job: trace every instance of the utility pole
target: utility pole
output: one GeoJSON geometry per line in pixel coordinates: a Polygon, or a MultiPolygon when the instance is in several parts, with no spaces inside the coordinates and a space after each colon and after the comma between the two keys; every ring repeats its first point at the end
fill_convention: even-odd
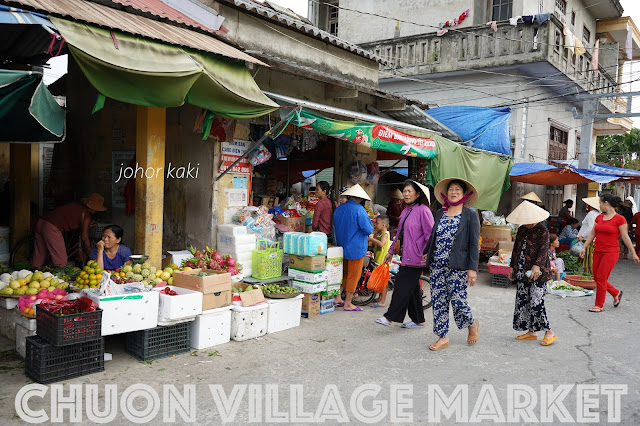
{"type": "MultiPolygon", "coordinates": [[[[633,96],[640,96],[640,92],[636,92],[596,94],[586,94],[576,96],[583,101],[582,114],[578,114],[576,107],[567,108],[567,111],[572,111],[574,118],[578,119],[582,119],[581,132],[581,139],[579,157],[579,168],[588,170],[591,164],[591,153],[594,141],[593,134],[593,125],[595,120],[610,118],[640,117],[640,113],[632,113],[632,100],[633,96]],[[598,114],[598,105],[601,98],[627,97],[627,109],[625,113],[620,113],[598,114]]],[[[580,219],[586,215],[586,206],[581,198],[586,198],[588,194],[588,184],[579,184],[577,192],[576,213],[576,217],[580,219]]]]}

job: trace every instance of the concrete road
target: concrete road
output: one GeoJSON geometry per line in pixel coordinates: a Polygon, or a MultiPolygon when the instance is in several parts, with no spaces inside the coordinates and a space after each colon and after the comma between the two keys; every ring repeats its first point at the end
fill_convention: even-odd
{"type": "MultiPolygon", "coordinates": [[[[174,419],[177,424],[229,424],[299,422],[401,424],[452,424],[458,422],[478,423],[483,419],[517,424],[556,423],[640,424],[640,387],[638,322],[640,266],[620,260],[610,280],[625,292],[621,305],[614,309],[609,295],[603,313],[588,313],[595,297],[565,298],[547,295],[546,304],[552,328],[560,337],[551,347],[543,347],[536,341],[516,341],[512,324],[514,288],[491,288],[489,274],[481,272],[478,284],[469,291],[470,304],[481,325],[479,343],[473,347],[466,346],[466,330],[452,329],[450,347],[437,353],[427,350],[433,340],[431,310],[427,311],[427,327],[415,330],[377,325],[373,320],[384,313],[383,309],[365,308],[363,312],[336,312],[311,319],[302,319],[300,327],[249,341],[229,343],[212,348],[148,363],[140,363],[125,353],[122,338],[107,339],[107,350],[114,354],[103,372],[67,381],[59,392],[69,397],[72,384],[79,384],[75,418],[68,409],[59,414],[51,396],[59,390],[49,385],[25,400],[31,415],[48,421],[95,423],[100,420],[96,412],[105,408],[105,393],[115,391],[109,424],[160,423],[174,419]],[[89,397],[92,391],[88,384],[97,384],[98,405],[94,409],[89,397]],[[175,389],[184,400],[169,397],[175,389]],[[106,386],[117,385],[117,391],[106,386]]],[[[15,397],[28,382],[21,364],[5,351],[0,359],[0,425],[24,423],[16,416],[15,397]]]]}

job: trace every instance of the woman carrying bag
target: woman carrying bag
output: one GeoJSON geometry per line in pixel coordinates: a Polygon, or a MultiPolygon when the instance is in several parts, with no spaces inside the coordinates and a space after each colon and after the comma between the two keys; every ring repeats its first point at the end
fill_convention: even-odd
{"type": "Polygon", "coordinates": [[[470,208],[478,199],[477,191],[471,183],[459,178],[448,178],[440,181],[435,188],[436,199],[444,206],[436,214],[436,219],[425,256],[426,268],[431,269],[430,280],[434,322],[433,330],[439,339],[428,347],[436,352],[449,346],[449,308],[451,306],[458,329],[468,328],[467,345],[474,345],[478,340],[479,322],[475,320],[467,301],[467,286],[472,286],[476,283],[478,266],[480,223],[477,213],[470,208]]]}
{"type": "Polygon", "coordinates": [[[394,254],[399,254],[401,258],[401,265],[395,279],[395,285],[389,309],[383,316],[375,320],[378,324],[390,326],[392,322],[403,322],[408,312],[411,321],[402,325],[406,328],[422,328],[425,321],[420,288],[420,276],[424,267],[422,255],[432,231],[434,220],[429,205],[429,191],[427,187],[412,180],[404,181],[403,194],[407,207],[400,216],[400,224],[396,235],[384,260],[386,264],[390,262],[394,254]]]}

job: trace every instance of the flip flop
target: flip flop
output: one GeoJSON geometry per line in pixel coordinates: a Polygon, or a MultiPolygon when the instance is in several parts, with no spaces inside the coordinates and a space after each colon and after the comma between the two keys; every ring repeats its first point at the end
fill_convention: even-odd
{"type": "Polygon", "coordinates": [[[595,307],[595,306],[588,310],[590,311],[588,312],[599,313],[603,312],[603,309],[598,307],[595,307]]]}
{"type": "Polygon", "coordinates": [[[349,311],[347,312],[355,311],[353,312],[358,311],[362,311],[362,308],[361,308],[357,306],[352,309],[344,309],[344,311],[349,311]]]}
{"type": "Polygon", "coordinates": [[[429,346],[429,349],[433,351],[438,351],[449,347],[449,342],[437,344],[439,343],[435,342],[429,346]]]}
{"type": "Polygon", "coordinates": [[[542,346],[548,346],[555,342],[556,341],[558,336],[557,335],[553,335],[553,336],[544,338],[541,343],[542,346]]]}
{"type": "Polygon", "coordinates": [[[335,307],[343,307],[345,304],[345,302],[343,302],[336,304],[335,307]]]}
{"type": "Polygon", "coordinates": [[[382,305],[377,302],[371,305],[372,308],[382,308],[387,306],[383,305],[382,305]]]}
{"type": "Polygon", "coordinates": [[[392,325],[391,324],[384,316],[379,318],[378,318],[374,321],[377,323],[388,327],[392,325]]]}
{"type": "Polygon", "coordinates": [[[618,307],[622,299],[623,291],[621,290],[620,289],[619,293],[616,298],[617,298],[618,302],[613,304],[614,307],[618,307]]]}
{"type": "Polygon", "coordinates": [[[425,327],[423,325],[419,325],[412,321],[411,322],[403,324],[402,325],[401,327],[403,328],[412,329],[417,329],[425,327]]]}
{"type": "Polygon", "coordinates": [[[474,322],[476,330],[474,334],[468,333],[468,337],[467,342],[469,346],[476,344],[478,340],[479,336],[479,321],[476,319],[474,322]],[[475,339],[475,341],[471,342],[472,339],[475,339]]]}
{"type": "Polygon", "coordinates": [[[518,340],[537,340],[537,334],[536,337],[526,333],[518,336],[516,336],[517,341],[518,340]]]}

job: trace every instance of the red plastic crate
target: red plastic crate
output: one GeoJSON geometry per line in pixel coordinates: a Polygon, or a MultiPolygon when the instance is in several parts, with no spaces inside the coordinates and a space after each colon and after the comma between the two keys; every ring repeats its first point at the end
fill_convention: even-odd
{"type": "Polygon", "coordinates": [[[510,266],[508,265],[501,265],[490,263],[488,263],[488,269],[489,273],[494,274],[503,275],[507,275],[509,274],[510,266]]]}

